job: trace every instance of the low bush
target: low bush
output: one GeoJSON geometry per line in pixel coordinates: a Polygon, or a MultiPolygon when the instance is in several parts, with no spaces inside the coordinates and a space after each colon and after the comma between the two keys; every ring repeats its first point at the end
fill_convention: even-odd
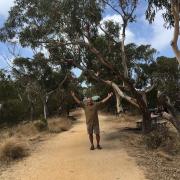
{"type": "Polygon", "coordinates": [[[164,130],[155,130],[148,134],[149,135],[144,136],[144,141],[146,146],[150,149],[156,149],[162,145],[162,143],[166,141],[168,134],[168,133],[167,129],[162,129],[164,130]]]}
{"type": "Polygon", "coordinates": [[[155,130],[150,133],[142,138],[147,148],[152,149],[158,149],[158,148],[171,154],[176,154],[180,152],[180,139],[177,133],[172,132],[167,129],[163,129],[159,130],[155,130]]]}
{"type": "Polygon", "coordinates": [[[1,144],[0,149],[0,159],[1,161],[5,161],[7,162],[12,161],[18,159],[20,159],[28,155],[29,153],[29,149],[27,143],[25,143],[19,140],[14,138],[9,138],[11,139],[7,139],[4,143],[1,144]]]}
{"type": "Polygon", "coordinates": [[[47,123],[43,122],[45,121],[39,120],[35,122],[34,125],[39,132],[44,131],[48,129],[48,127],[47,123]]]}
{"type": "Polygon", "coordinates": [[[52,133],[60,133],[62,131],[66,131],[70,129],[71,125],[71,121],[67,119],[51,119],[51,121],[50,119],[48,123],[49,131],[52,133]]]}

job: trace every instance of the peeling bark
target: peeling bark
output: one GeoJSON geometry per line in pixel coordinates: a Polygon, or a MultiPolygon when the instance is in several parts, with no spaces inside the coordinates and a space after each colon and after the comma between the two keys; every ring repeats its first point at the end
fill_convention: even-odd
{"type": "Polygon", "coordinates": [[[116,102],[116,111],[118,116],[121,112],[123,112],[123,106],[122,108],[121,98],[115,90],[116,102]]]}
{"type": "Polygon", "coordinates": [[[43,101],[43,109],[44,115],[44,119],[47,120],[47,104],[49,97],[50,94],[46,94],[43,101]]]}
{"type": "Polygon", "coordinates": [[[118,94],[120,96],[126,100],[130,103],[135,106],[141,111],[143,118],[143,131],[144,133],[148,133],[150,132],[152,128],[151,127],[151,120],[150,113],[148,109],[147,105],[144,101],[141,95],[136,92],[137,93],[136,95],[137,99],[135,99],[131,97],[130,97],[123,93],[119,87],[113,82],[109,81],[105,81],[106,83],[107,84],[112,86],[113,88],[118,94]]]}
{"type": "Polygon", "coordinates": [[[171,44],[173,50],[175,54],[177,60],[180,65],[180,52],[178,46],[179,29],[179,19],[180,21],[179,12],[179,1],[177,1],[171,0],[171,11],[174,18],[174,29],[173,38],[171,44]]]}
{"type": "Polygon", "coordinates": [[[118,87],[119,86],[114,83],[115,82],[109,81],[105,81],[106,83],[107,84],[111,86],[112,86],[112,87],[118,94],[120,96],[125,99],[130,103],[137,107],[138,109],[139,107],[135,99],[126,95],[123,91],[120,91],[122,90],[118,87]]]}
{"type": "Polygon", "coordinates": [[[127,24],[126,20],[127,21],[124,17],[123,20],[123,26],[122,35],[122,39],[120,45],[121,45],[122,59],[122,64],[124,71],[124,77],[127,78],[128,78],[128,71],[126,59],[125,49],[124,45],[125,41],[125,33],[127,25],[127,24]]]}
{"type": "Polygon", "coordinates": [[[179,134],[180,132],[180,120],[175,117],[171,114],[166,112],[163,112],[162,115],[162,117],[166,119],[171,122],[178,132],[179,134]]]}
{"type": "Polygon", "coordinates": [[[43,106],[44,118],[46,121],[47,119],[47,106],[45,102],[44,101],[43,106]]]}
{"type": "Polygon", "coordinates": [[[159,90],[158,94],[157,99],[158,97],[158,104],[161,109],[159,110],[165,111],[162,113],[162,117],[166,119],[172,123],[172,124],[180,134],[180,120],[178,119],[177,118],[175,110],[173,106],[170,101],[170,99],[166,94],[162,93],[159,90]],[[168,112],[165,112],[166,110],[168,112]]]}

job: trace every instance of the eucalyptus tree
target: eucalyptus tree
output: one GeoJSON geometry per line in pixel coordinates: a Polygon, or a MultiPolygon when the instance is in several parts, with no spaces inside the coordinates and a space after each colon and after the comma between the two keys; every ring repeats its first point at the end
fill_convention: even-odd
{"type": "Polygon", "coordinates": [[[2,108],[4,103],[5,103],[11,99],[12,100],[17,99],[19,98],[18,93],[18,85],[14,82],[12,77],[9,73],[8,71],[4,70],[0,70],[0,100],[1,108],[2,108]]]}
{"type": "Polygon", "coordinates": [[[18,89],[18,85],[14,80],[8,71],[4,70],[0,70],[0,123],[8,123],[12,124],[20,120],[20,118],[22,118],[24,114],[24,112],[21,108],[23,103],[22,102],[19,98],[18,93],[19,95],[18,89]],[[10,118],[14,117],[13,118],[13,119],[10,118]]]}
{"type": "Polygon", "coordinates": [[[151,23],[153,22],[158,11],[161,11],[165,24],[166,28],[173,28],[173,31],[171,45],[177,60],[180,66],[180,51],[178,45],[179,34],[179,30],[180,26],[179,27],[180,15],[180,1],[178,0],[148,0],[148,7],[146,13],[146,17],[149,21],[151,23]]]}
{"type": "Polygon", "coordinates": [[[135,19],[135,11],[138,1],[134,0],[113,1],[109,0],[79,0],[78,3],[74,0],[40,0],[36,1],[32,0],[15,0],[15,4],[9,12],[9,16],[4,26],[1,30],[1,40],[6,41],[14,39],[18,40],[22,46],[30,46],[33,48],[41,47],[42,46],[47,48],[51,47],[51,49],[59,47],[62,50],[56,56],[59,63],[67,63],[70,67],[72,64],[84,71],[96,80],[104,83],[113,88],[118,96],[123,98],[139,109],[143,116],[143,122],[144,132],[149,132],[151,129],[151,120],[147,105],[139,91],[135,87],[133,79],[127,72],[127,59],[125,50],[123,49],[126,29],[129,23],[133,22],[135,19]],[[112,47],[119,42],[120,47],[117,53],[122,66],[120,68],[114,64],[109,60],[114,57],[111,54],[103,53],[100,47],[96,46],[98,38],[98,29],[103,29],[105,33],[109,38],[109,47],[114,44],[112,47]],[[102,25],[103,14],[107,6],[111,8],[116,13],[121,14],[120,22],[124,22],[117,25],[112,28],[113,31],[107,32],[102,25]],[[116,76],[118,83],[114,82],[111,76],[107,79],[102,79],[98,71],[87,69],[86,64],[87,66],[86,52],[90,52],[94,55],[97,64],[116,76]],[[63,48],[69,52],[65,54],[63,52],[63,48]],[[128,91],[128,95],[124,90],[128,91]],[[121,27],[123,31],[120,32],[121,27]]]}
{"type": "MultiPolygon", "coordinates": [[[[180,51],[178,45],[179,34],[179,30],[180,10],[180,4],[179,0],[166,0],[162,1],[158,0],[148,0],[148,7],[146,13],[146,17],[149,21],[152,24],[158,11],[161,11],[162,16],[164,20],[166,28],[173,28],[173,31],[171,44],[172,50],[173,50],[176,57],[176,59],[179,65],[180,65],[180,51]]],[[[169,108],[169,114],[165,113],[164,112],[164,117],[169,120],[179,129],[180,129],[180,120],[175,115],[172,111],[172,108],[169,108]]],[[[167,101],[168,98],[167,95],[165,99],[164,97],[164,104],[168,105],[168,107],[172,107],[172,105],[170,105],[170,101],[167,101]]],[[[178,83],[179,85],[179,80],[178,83]]]]}
{"type": "Polygon", "coordinates": [[[62,73],[61,68],[57,71],[54,70],[47,58],[45,58],[44,54],[40,53],[38,53],[31,59],[24,58],[20,57],[15,59],[13,62],[14,65],[13,72],[15,79],[20,82],[23,87],[26,94],[29,102],[31,115],[31,119],[33,119],[33,116],[35,108],[35,103],[39,98],[43,105],[43,109],[44,119],[47,119],[47,105],[49,97],[56,90],[61,87],[66,80],[67,78],[67,74],[62,73]]]}

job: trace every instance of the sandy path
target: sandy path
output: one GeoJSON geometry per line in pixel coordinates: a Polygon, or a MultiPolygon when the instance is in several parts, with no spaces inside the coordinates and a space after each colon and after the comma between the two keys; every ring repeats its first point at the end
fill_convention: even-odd
{"type": "Polygon", "coordinates": [[[84,121],[84,116],[83,114],[76,125],[69,131],[60,134],[42,143],[37,152],[35,152],[29,157],[4,171],[0,177],[1,180],[144,180],[145,178],[143,173],[136,164],[133,158],[129,157],[124,148],[122,148],[118,139],[114,139],[110,137],[110,134],[114,132],[115,130],[113,122],[109,121],[106,116],[100,115],[100,121],[102,138],[102,142],[103,150],[99,150],[89,151],[89,143],[87,139],[86,129],[84,121]]]}

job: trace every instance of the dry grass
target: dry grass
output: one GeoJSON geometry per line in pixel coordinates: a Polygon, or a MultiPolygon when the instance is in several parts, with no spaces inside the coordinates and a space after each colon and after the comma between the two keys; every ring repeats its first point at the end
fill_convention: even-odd
{"type": "Polygon", "coordinates": [[[60,132],[69,130],[72,124],[70,120],[61,118],[57,118],[59,119],[50,119],[48,122],[49,132],[54,133],[60,133],[60,132]]]}
{"type": "Polygon", "coordinates": [[[5,139],[7,139],[11,137],[14,137],[15,136],[19,138],[24,137],[28,137],[32,135],[38,134],[39,133],[35,126],[34,127],[34,123],[30,122],[29,122],[25,124],[19,124],[16,126],[9,128],[5,128],[1,130],[0,135],[0,142],[5,139]]]}
{"type": "Polygon", "coordinates": [[[36,127],[40,124],[37,123],[41,122],[39,120],[32,122],[25,122],[21,123],[16,126],[9,128],[4,128],[0,130],[0,164],[2,165],[8,163],[17,159],[20,159],[28,155],[30,151],[34,149],[38,143],[44,140],[49,138],[50,133],[60,133],[60,132],[69,130],[72,124],[71,122],[72,121],[65,118],[52,118],[48,120],[48,128],[42,130],[42,127],[40,130],[36,127]]]}
{"type": "Polygon", "coordinates": [[[34,123],[33,122],[29,122],[25,124],[21,124],[16,127],[14,127],[14,134],[17,135],[17,133],[20,137],[21,135],[24,136],[30,136],[36,134],[38,134],[38,131],[34,125],[34,123]]]}
{"type": "Polygon", "coordinates": [[[9,128],[5,128],[0,130],[0,144],[4,139],[8,139],[12,137],[24,138],[24,137],[29,139],[30,138],[42,134],[45,129],[45,133],[49,133],[48,132],[49,129],[49,132],[60,133],[60,132],[69,130],[72,124],[71,120],[65,118],[61,118],[57,117],[59,118],[52,118],[48,120],[48,127],[44,128],[44,124],[40,123],[43,121],[37,120],[33,122],[28,122],[19,124],[16,126],[9,128]]]}
{"type": "Polygon", "coordinates": [[[117,135],[122,145],[126,150],[130,156],[134,157],[137,163],[144,171],[146,175],[147,179],[154,180],[163,180],[167,179],[168,180],[172,179],[173,180],[179,180],[180,178],[180,140],[176,131],[172,131],[172,129],[168,125],[169,130],[162,133],[154,132],[145,138],[140,131],[136,130],[136,116],[127,116],[125,122],[123,118],[120,118],[115,121],[117,129],[117,135]],[[148,148],[147,144],[144,142],[145,140],[154,147],[148,148]]]}
{"type": "Polygon", "coordinates": [[[46,123],[41,120],[39,120],[35,122],[34,125],[36,127],[37,131],[42,132],[42,131],[46,131],[48,128],[47,123],[46,123]]]}
{"type": "Polygon", "coordinates": [[[0,160],[5,162],[9,162],[15,160],[20,159],[28,155],[29,153],[29,149],[28,144],[19,139],[15,138],[10,138],[6,140],[1,144],[0,149],[0,160]]]}

